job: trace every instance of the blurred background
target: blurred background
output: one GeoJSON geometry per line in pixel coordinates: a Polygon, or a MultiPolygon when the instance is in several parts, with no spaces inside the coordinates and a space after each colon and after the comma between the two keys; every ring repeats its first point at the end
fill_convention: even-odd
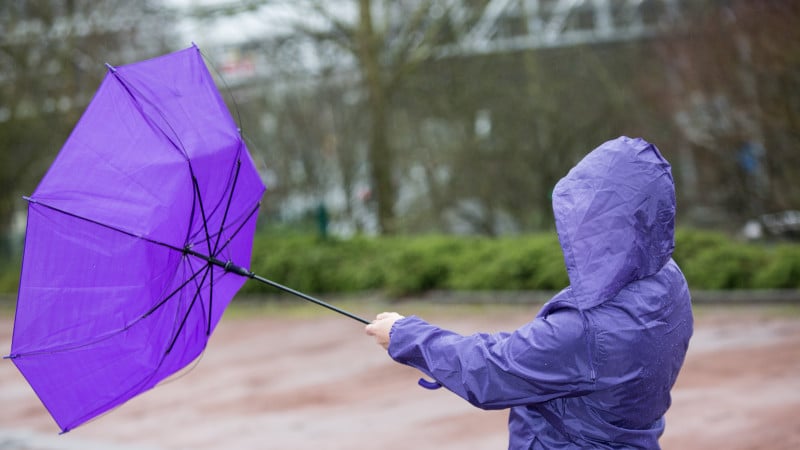
{"type": "MultiPolygon", "coordinates": [[[[710,230],[740,239],[782,243],[800,236],[800,29],[800,2],[785,0],[387,0],[141,0],[11,0],[0,3],[0,248],[5,261],[17,261],[23,244],[27,194],[31,193],[75,125],[107,70],[103,64],[124,65],[197,43],[213,72],[268,187],[259,227],[304,230],[327,237],[419,235],[435,234],[501,237],[553,231],[550,191],[561,176],[584,155],[602,142],[624,134],[654,142],[671,162],[677,186],[679,227],[710,230]]],[[[785,278],[800,279],[800,262],[796,262],[785,278]]],[[[799,260],[797,247],[792,247],[793,260],[799,260]]]]}
{"type": "MultiPolygon", "coordinates": [[[[698,321],[688,360],[676,387],[664,448],[799,449],[800,217],[800,0],[0,0],[0,348],[8,348],[25,233],[26,201],[68,137],[110,66],[124,65],[197,44],[241,129],[266,186],[250,269],[302,292],[320,293],[366,318],[387,308],[427,314],[462,332],[511,329],[528,320],[538,305],[569,283],[551,215],[551,192],[556,182],[589,150],[622,134],[653,142],[672,164],[678,199],[676,259],[689,280],[698,321]]],[[[416,388],[417,373],[401,372],[353,324],[326,311],[293,312],[286,302],[271,302],[275,290],[248,283],[213,340],[215,346],[194,376],[82,429],[36,447],[24,430],[53,433],[53,423],[11,363],[0,366],[0,448],[223,448],[357,448],[373,436],[396,436],[396,448],[423,447],[477,449],[484,438],[504,446],[507,417],[479,415],[416,388]],[[103,439],[96,447],[71,439],[103,439]]]]}

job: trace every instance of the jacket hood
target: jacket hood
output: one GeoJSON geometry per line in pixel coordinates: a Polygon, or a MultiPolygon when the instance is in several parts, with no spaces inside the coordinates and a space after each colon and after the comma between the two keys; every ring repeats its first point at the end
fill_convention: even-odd
{"type": "Polygon", "coordinates": [[[659,271],[670,259],[674,248],[675,194],[670,165],[655,146],[639,138],[633,139],[624,136],[604,143],[588,154],[557,183],[553,193],[553,207],[556,225],[570,281],[571,298],[579,309],[588,309],[616,296],[624,286],[636,280],[650,276],[659,271]]]}

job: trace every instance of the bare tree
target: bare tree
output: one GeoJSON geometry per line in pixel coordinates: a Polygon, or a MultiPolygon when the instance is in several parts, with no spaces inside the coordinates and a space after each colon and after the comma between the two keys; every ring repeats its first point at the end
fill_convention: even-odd
{"type": "MultiPolygon", "coordinates": [[[[687,25],[671,39],[663,39],[655,32],[629,40],[600,40],[549,47],[516,47],[458,53],[460,34],[485,17],[488,2],[342,0],[330,2],[308,0],[290,4],[306,20],[297,22],[290,34],[259,47],[281,71],[285,86],[272,87],[267,106],[276,126],[271,135],[272,157],[284,173],[301,172],[302,176],[279,187],[318,195],[341,188],[347,201],[346,214],[353,214],[352,191],[359,179],[368,178],[375,212],[382,232],[453,230],[452,217],[465,225],[464,230],[492,235],[552,227],[550,192],[557,181],[581,156],[605,140],[624,135],[644,137],[657,144],[673,164],[684,212],[693,204],[713,204],[723,211],[753,212],[796,205],[796,187],[790,184],[796,164],[796,111],[794,49],[780,42],[781,36],[796,36],[795,6],[780,2],[680,2],[688,6],[681,12],[687,25]],[[774,29],[765,31],[759,21],[773,20],[774,29]],[[312,53],[312,67],[299,62],[312,53]],[[754,160],[759,176],[749,174],[754,160]]],[[[533,23],[516,8],[491,17],[492,28],[501,33],[533,23]]]]}
{"type": "Polygon", "coordinates": [[[700,206],[718,211],[716,223],[737,219],[743,220],[761,214],[800,207],[800,189],[795,181],[799,175],[800,157],[797,149],[800,144],[800,104],[797,93],[800,86],[800,73],[797,62],[800,51],[800,5],[794,2],[768,0],[760,2],[738,0],[726,2],[709,1],[695,2],[687,15],[689,23],[671,39],[657,42],[657,49],[670,64],[669,90],[658,90],[661,105],[675,117],[692,151],[692,161],[702,175],[697,181],[697,201],[700,206]]]}
{"type": "Polygon", "coordinates": [[[442,3],[431,0],[412,2],[400,2],[359,0],[344,7],[354,12],[353,17],[343,17],[338,12],[346,2],[333,2],[311,1],[305,3],[307,10],[325,20],[326,26],[314,28],[302,25],[297,26],[298,31],[317,42],[333,42],[356,63],[354,68],[359,75],[361,89],[365,94],[365,106],[369,125],[368,132],[367,158],[373,199],[377,211],[378,227],[382,232],[389,233],[396,231],[397,174],[396,151],[390,137],[391,115],[397,93],[411,74],[432,57],[433,51],[446,17],[441,8],[442,3]]]}

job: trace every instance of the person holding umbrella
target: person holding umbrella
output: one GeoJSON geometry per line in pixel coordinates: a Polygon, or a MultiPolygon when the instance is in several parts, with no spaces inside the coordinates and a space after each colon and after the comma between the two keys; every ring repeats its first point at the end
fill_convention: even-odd
{"type": "Polygon", "coordinates": [[[416,316],[405,317],[395,312],[380,313],[365,329],[397,362],[414,367],[475,406],[486,409],[509,409],[509,449],[656,449],[665,427],[664,416],[671,403],[670,393],[684,360],[693,329],[691,299],[686,280],[674,259],[675,190],[670,165],[653,144],[624,136],[604,143],[588,154],[559,181],[553,192],[553,212],[571,284],[546,303],[533,320],[512,332],[465,336],[437,327],[416,316]]]}

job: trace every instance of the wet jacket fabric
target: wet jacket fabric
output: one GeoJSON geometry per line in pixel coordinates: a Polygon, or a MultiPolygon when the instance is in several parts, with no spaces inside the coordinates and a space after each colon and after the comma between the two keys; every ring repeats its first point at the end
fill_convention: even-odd
{"type": "Polygon", "coordinates": [[[394,360],[415,367],[475,406],[486,409],[509,409],[509,449],[656,449],[665,427],[664,415],[670,405],[670,391],[681,368],[693,328],[690,296],[685,278],[671,257],[674,245],[675,195],[670,166],[655,146],[643,140],[623,137],[606,142],[587,155],[557,185],[553,194],[553,209],[570,285],[545,304],[532,321],[512,332],[464,336],[435,326],[413,315],[395,322],[391,330],[389,352],[394,360]]]}

